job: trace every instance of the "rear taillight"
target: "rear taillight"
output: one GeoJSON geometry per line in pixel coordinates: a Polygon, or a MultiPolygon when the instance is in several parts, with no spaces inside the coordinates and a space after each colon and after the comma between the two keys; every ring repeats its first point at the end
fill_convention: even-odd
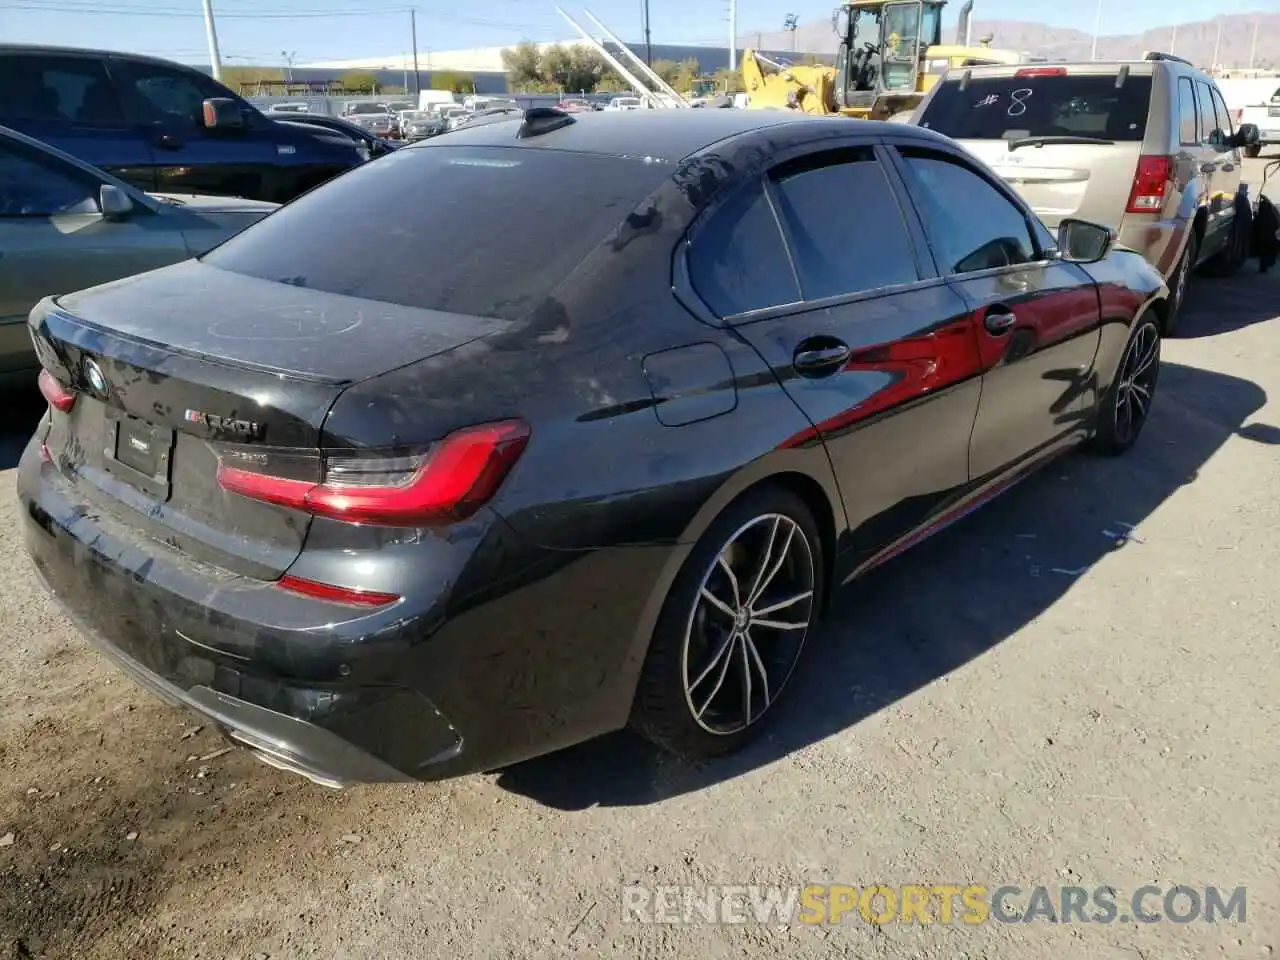
{"type": "Polygon", "coordinates": [[[1014,77],[1019,78],[1042,77],[1055,76],[1066,76],[1068,73],[1067,69],[1062,67],[1031,67],[1020,69],[1016,71],[1014,77]]]}
{"type": "Polygon", "coordinates": [[[349,606],[372,608],[386,606],[401,600],[400,595],[336,586],[285,574],[276,584],[278,588],[314,599],[318,599],[349,606]]]}
{"type": "Polygon", "coordinates": [[[378,456],[362,451],[323,451],[320,465],[322,480],[296,479],[285,474],[299,471],[278,468],[279,459],[272,453],[239,448],[220,457],[217,478],[221,488],[239,495],[347,522],[391,526],[418,526],[458,521],[473,514],[494,495],[529,439],[529,429],[522,421],[506,421],[457,430],[422,453],[408,456],[378,456]]]}
{"type": "Polygon", "coordinates": [[[1173,178],[1173,160],[1172,156],[1144,155],[1139,158],[1126,210],[1127,213],[1149,213],[1158,212],[1162,207],[1166,198],[1168,187],[1173,178]]]}
{"type": "Polygon", "coordinates": [[[42,369],[38,376],[38,382],[41,393],[50,406],[64,413],[68,412],[73,408],[76,401],[76,396],[75,392],[59,383],[55,377],[46,369],[42,369]]]}

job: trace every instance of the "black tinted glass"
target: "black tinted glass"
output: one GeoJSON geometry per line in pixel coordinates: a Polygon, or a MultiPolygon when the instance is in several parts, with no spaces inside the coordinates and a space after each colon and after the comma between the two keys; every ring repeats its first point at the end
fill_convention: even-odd
{"type": "Polygon", "coordinates": [[[870,148],[806,158],[800,166],[788,165],[775,173],[780,214],[790,239],[805,300],[855,293],[919,279],[907,229],[888,180],[870,148]]]}
{"type": "Polygon", "coordinates": [[[641,160],[535,149],[432,146],[403,149],[340,176],[279,210],[208,254],[203,260],[211,265],[255,277],[348,296],[457,313],[515,319],[540,302],[596,246],[604,240],[671,171],[665,165],[641,160]]]}
{"type": "Polygon", "coordinates": [[[51,121],[61,124],[120,127],[124,124],[118,102],[101,60],[95,58],[35,55],[0,55],[0,123],[7,119],[51,121]]]}
{"type": "Polygon", "coordinates": [[[227,89],[195,70],[187,70],[141,61],[113,60],[111,70],[120,82],[126,110],[132,118],[141,123],[157,123],[187,127],[203,127],[202,106],[205,99],[234,97],[227,89]]]}
{"type": "Polygon", "coordinates": [[[906,175],[913,200],[925,222],[940,268],[948,274],[960,274],[1033,261],[1037,256],[1026,220],[1021,211],[990,183],[971,169],[927,151],[901,148],[906,164],[906,175]]]}
{"type": "Polygon", "coordinates": [[[694,236],[689,254],[691,282],[698,293],[717,315],[722,317],[798,301],[800,296],[780,231],[764,196],[762,183],[758,180],[734,194],[694,236]]]}
{"type": "Polygon", "coordinates": [[[0,142],[0,217],[43,217],[63,213],[91,213],[98,210],[94,198],[98,184],[87,175],[51,157],[16,143],[0,142]]]}
{"type": "Polygon", "coordinates": [[[1116,86],[1117,76],[1033,76],[970,79],[963,89],[958,78],[942,83],[920,119],[921,125],[956,139],[1007,139],[1046,136],[1088,136],[1120,141],[1142,141],[1145,132],[1151,89],[1150,77],[1129,76],[1120,87],[1116,86]]]}

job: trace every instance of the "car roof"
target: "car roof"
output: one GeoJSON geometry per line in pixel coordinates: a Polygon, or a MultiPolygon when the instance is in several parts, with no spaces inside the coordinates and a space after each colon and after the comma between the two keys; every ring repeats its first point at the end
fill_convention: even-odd
{"type": "Polygon", "coordinates": [[[15,54],[32,54],[109,57],[174,66],[187,70],[196,70],[196,68],[167,59],[128,52],[91,48],[26,44],[0,44],[0,57],[15,54]]]}
{"type": "Polygon", "coordinates": [[[845,132],[851,129],[850,124],[877,124],[873,129],[881,129],[879,122],[853,120],[848,118],[822,118],[792,111],[664,108],[646,111],[567,114],[574,121],[561,127],[517,141],[516,133],[525,118],[520,114],[478,125],[461,127],[439,141],[427,141],[412,148],[419,149],[456,145],[532,147],[607,155],[652,157],[670,160],[682,159],[717,142],[757,131],[799,124],[831,124],[834,131],[845,132]]]}

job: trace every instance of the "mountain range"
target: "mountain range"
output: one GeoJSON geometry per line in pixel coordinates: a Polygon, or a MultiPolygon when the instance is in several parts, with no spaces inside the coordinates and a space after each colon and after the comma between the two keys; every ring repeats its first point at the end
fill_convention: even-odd
{"type": "MultiPolygon", "coordinates": [[[[1226,67],[1248,67],[1252,54],[1254,67],[1280,68],[1280,13],[1228,14],[1205,21],[1179,24],[1176,28],[1168,25],[1129,35],[1101,35],[1098,42],[1099,59],[1136,59],[1145,51],[1157,50],[1176,54],[1202,66],[1212,64],[1217,46],[1217,64],[1226,67]]],[[[1091,58],[1092,36],[1085,32],[1034,22],[974,19],[972,26],[973,43],[990,34],[993,48],[1010,49],[1054,60],[1079,60],[1091,58]]],[[[837,52],[838,40],[829,21],[813,21],[799,24],[794,35],[784,31],[746,33],[739,39],[742,46],[760,49],[795,50],[807,53],[828,54],[837,52]]],[[[956,39],[954,23],[943,30],[943,43],[953,43],[956,39]]]]}

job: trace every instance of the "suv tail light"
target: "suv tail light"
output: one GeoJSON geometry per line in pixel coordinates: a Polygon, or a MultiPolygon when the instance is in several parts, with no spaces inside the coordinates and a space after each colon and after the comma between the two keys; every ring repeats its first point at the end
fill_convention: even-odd
{"type": "Polygon", "coordinates": [[[260,447],[227,449],[219,459],[217,478],[222,489],[243,496],[346,522],[393,526],[426,526],[465,519],[490,500],[527,445],[530,430],[522,421],[506,421],[456,430],[421,454],[410,455],[379,455],[364,451],[324,451],[317,455],[300,455],[293,451],[263,452],[260,447]],[[301,473],[321,480],[295,478],[301,473]]]}
{"type": "Polygon", "coordinates": [[[1162,207],[1167,194],[1168,185],[1173,180],[1173,160],[1172,156],[1156,155],[1144,155],[1139,158],[1130,194],[1126,208],[1126,213],[1149,213],[1158,212],[1162,207]]]}
{"type": "Polygon", "coordinates": [[[1014,73],[1015,78],[1045,77],[1052,76],[1064,76],[1068,75],[1067,69],[1062,67],[1029,67],[1019,69],[1014,73]]]}

